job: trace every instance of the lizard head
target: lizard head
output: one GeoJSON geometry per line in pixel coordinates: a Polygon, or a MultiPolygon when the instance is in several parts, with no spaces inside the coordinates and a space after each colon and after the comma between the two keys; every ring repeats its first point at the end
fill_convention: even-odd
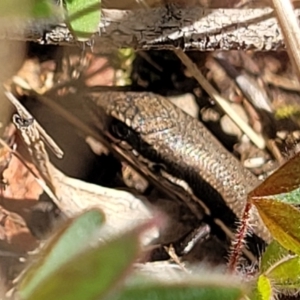
{"type": "Polygon", "coordinates": [[[167,130],[175,126],[176,117],[170,116],[170,113],[172,104],[162,97],[148,92],[125,92],[127,93],[119,92],[104,92],[98,94],[93,100],[97,107],[102,109],[109,116],[125,125],[132,130],[141,135],[147,135],[161,131],[167,130]]]}

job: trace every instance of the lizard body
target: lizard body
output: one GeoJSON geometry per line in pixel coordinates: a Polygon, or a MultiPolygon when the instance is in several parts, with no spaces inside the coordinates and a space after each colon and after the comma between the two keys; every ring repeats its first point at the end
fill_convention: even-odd
{"type": "MultiPolygon", "coordinates": [[[[185,181],[196,196],[207,207],[206,212],[213,217],[221,220],[230,227],[242,216],[247,200],[247,194],[260,183],[255,175],[243,167],[240,163],[209,131],[200,121],[189,116],[165,98],[148,92],[102,92],[93,95],[92,99],[96,109],[102,109],[110,119],[109,131],[115,138],[127,143],[135,151],[135,155],[141,155],[156,165],[155,172],[163,176],[164,172],[185,181]]],[[[261,220],[255,208],[253,208],[250,219],[250,225],[254,233],[268,243],[271,239],[270,234],[261,220]]]]}

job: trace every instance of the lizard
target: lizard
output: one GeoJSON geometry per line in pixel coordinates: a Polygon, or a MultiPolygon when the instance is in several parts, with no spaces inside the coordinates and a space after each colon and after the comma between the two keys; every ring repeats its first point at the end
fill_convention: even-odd
{"type": "MultiPolygon", "coordinates": [[[[97,93],[91,93],[88,101],[90,109],[100,119],[110,140],[126,151],[131,153],[131,157],[150,172],[153,177],[159,176],[159,180],[172,181],[174,184],[174,178],[186,184],[184,188],[195,202],[200,205],[206,214],[215,220],[220,220],[225,227],[229,224],[229,229],[236,228],[237,223],[242,217],[247,200],[248,193],[260,183],[255,175],[243,167],[236,157],[227,150],[209,131],[202,122],[190,116],[174,105],[165,97],[148,92],[101,92],[97,93]],[[106,117],[104,123],[103,112],[106,117]]],[[[253,206],[250,216],[250,230],[267,243],[271,242],[271,235],[261,220],[257,210],[253,206]]]]}

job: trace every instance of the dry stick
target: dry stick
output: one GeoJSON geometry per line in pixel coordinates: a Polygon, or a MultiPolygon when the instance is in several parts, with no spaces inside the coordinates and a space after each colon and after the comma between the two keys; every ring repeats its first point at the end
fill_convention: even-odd
{"type": "Polygon", "coordinates": [[[287,48],[288,53],[293,65],[295,66],[295,70],[299,81],[300,79],[300,30],[297,18],[290,0],[272,0],[275,12],[284,37],[287,48]]]}
{"type": "MultiPolygon", "coordinates": [[[[278,23],[273,14],[273,10],[269,8],[249,9],[211,9],[198,7],[188,8],[181,8],[174,6],[168,6],[144,10],[140,9],[131,11],[106,9],[102,10],[102,17],[97,31],[87,45],[91,46],[96,51],[110,53],[112,48],[123,47],[130,47],[141,50],[158,49],[171,49],[179,45],[184,49],[204,51],[221,49],[222,50],[241,49],[276,50],[285,47],[278,23]]],[[[50,23],[46,24],[33,20],[16,25],[12,22],[0,26],[0,39],[26,40],[46,44],[76,45],[78,43],[72,35],[65,24],[50,23]]],[[[298,9],[294,12],[299,16],[300,10],[298,9]]]]}
{"type": "Polygon", "coordinates": [[[246,99],[256,108],[271,114],[273,110],[269,97],[264,89],[260,87],[256,80],[253,79],[249,76],[238,71],[234,66],[229,63],[224,54],[224,52],[219,52],[213,57],[216,61],[233,81],[240,90],[246,99]]]}
{"type": "Polygon", "coordinates": [[[44,139],[46,139],[48,143],[50,143],[53,148],[54,153],[58,153],[59,155],[63,153],[61,150],[47,133],[43,129],[38,123],[26,109],[12,93],[8,91],[4,91],[4,93],[11,102],[17,109],[18,115],[14,115],[13,120],[15,125],[20,132],[23,139],[31,156],[33,162],[43,180],[42,185],[43,189],[53,201],[57,200],[55,188],[52,179],[51,174],[49,171],[49,159],[47,151],[45,149],[44,139]]]}
{"type": "Polygon", "coordinates": [[[20,117],[24,120],[32,120],[32,121],[38,132],[40,137],[43,141],[49,148],[58,158],[62,158],[63,156],[63,152],[60,148],[55,142],[46,132],[42,127],[32,116],[27,110],[12,93],[8,91],[3,91],[6,96],[15,107],[20,117]]]}
{"type": "Polygon", "coordinates": [[[182,62],[187,68],[198,82],[209,95],[213,99],[216,101],[223,110],[233,121],[251,140],[258,148],[263,149],[265,146],[265,141],[263,137],[255,132],[247,123],[242,120],[238,114],[234,111],[226,100],[222,97],[220,95],[214,88],[205,78],[201,72],[198,68],[184,52],[180,49],[175,49],[174,52],[179,57],[182,62]]]}
{"type": "MultiPolygon", "coordinates": [[[[244,96],[253,107],[258,110],[262,123],[271,129],[275,121],[273,114],[273,110],[270,99],[264,89],[257,84],[257,82],[250,77],[245,74],[241,74],[231,65],[226,60],[221,53],[215,56],[214,58],[232,79],[244,95],[244,96]]],[[[266,130],[265,140],[266,138],[266,146],[270,152],[271,152],[278,162],[282,163],[285,161],[279,151],[274,142],[270,137],[266,130]]]]}

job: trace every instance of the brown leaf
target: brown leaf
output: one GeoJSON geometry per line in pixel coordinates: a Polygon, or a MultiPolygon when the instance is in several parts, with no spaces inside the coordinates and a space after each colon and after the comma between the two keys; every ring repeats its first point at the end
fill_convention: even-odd
{"type": "Polygon", "coordinates": [[[19,253],[23,253],[35,249],[37,245],[37,241],[31,234],[28,229],[24,220],[21,216],[17,214],[4,209],[4,208],[0,207],[0,239],[3,243],[0,243],[0,249],[3,250],[19,253]]]}
{"type": "MultiPolygon", "coordinates": [[[[37,247],[37,240],[33,237],[26,224],[26,220],[28,217],[32,206],[35,205],[42,191],[41,187],[37,183],[34,177],[18,158],[13,155],[10,155],[10,160],[2,174],[5,185],[1,187],[0,199],[1,203],[0,210],[0,238],[3,242],[0,247],[3,249],[15,252],[26,252],[37,247]]],[[[34,168],[33,164],[27,163],[33,170],[34,168]]]]}
{"type": "Polygon", "coordinates": [[[262,183],[249,194],[249,198],[258,197],[262,197],[275,195],[289,192],[296,189],[300,187],[300,153],[297,154],[277,170],[272,174],[262,183]]]}
{"type": "MultiPolygon", "coordinates": [[[[3,178],[7,181],[7,186],[3,192],[3,197],[7,198],[11,198],[15,200],[24,200],[28,199],[33,200],[38,200],[38,199],[42,192],[42,189],[28,169],[24,165],[19,159],[14,156],[12,156],[11,160],[7,169],[3,173],[3,178]]],[[[31,163],[27,163],[30,168],[37,174],[39,174],[35,168],[31,163]]]]}
{"type": "Polygon", "coordinates": [[[268,199],[263,198],[259,199],[251,199],[251,201],[256,207],[262,219],[274,238],[285,248],[292,251],[300,256],[300,234],[299,230],[300,226],[300,211],[291,205],[278,201],[275,199],[268,199]]]}

